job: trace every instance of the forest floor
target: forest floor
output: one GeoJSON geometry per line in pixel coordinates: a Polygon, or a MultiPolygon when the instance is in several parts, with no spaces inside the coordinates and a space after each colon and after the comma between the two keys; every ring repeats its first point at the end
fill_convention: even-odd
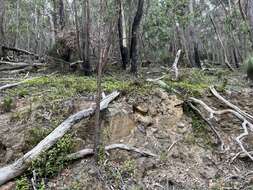
{"type": "MultiPolygon", "coordinates": [[[[253,88],[242,72],[230,72],[224,69],[206,70],[184,69],[180,70],[180,80],[176,82],[171,80],[169,72],[165,68],[151,67],[143,68],[137,81],[130,74],[123,74],[115,68],[106,72],[103,81],[103,89],[106,94],[116,90],[120,91],[120,97],[113,101],[102,115],[103,143],[107,145],[115,143],[123,143],[139,148],[144,148],[159,156],[157,157],[147,157],[130,151],[118,150],[113,150],[107,153],[101,152],[99,167],[95,166],[93,158],[89,157],[72,162],[64,160],[67,154],[86,148],[93,148],[94,121],[93,117],[81,121],[51,149],[40,156],[22,176],[2,186],[0,190],[13,189],[32,189],[31,182],[32,172],[37,174],[37,189],[79,190],[84,189],[124,189],[128,190],[147,189],[214,189],[253,189],[253,162],[248,157],[241,155],[233,159],[241,149],[234,139],[242,133],[241,124],[233,115],[223,115],[212,120],[214,126],[224,142],[226,149],[222,150],[215,136],[208,126],[201,118],[188,108],[185,102],[190,97],[195,97],[202,100],[211,107],[219,109],[227,107],[211,94],[208,86],[214,86],[222,96],[248,113],[253,115],[253,88]],[[146,79],[164,76],[163,80],[169,87],[165,90],[154,84],[146,81],[146,79]],[[175,90],[180,94],[175,94],[175,90]]],[[[96,81],[95,77],[85,77],[74,74],[44,73],[30,73],[29,77],[34,77],[21,85],[0,92],[0,167],[13,162],[37,144],[56,127],[69,116],[87,107],[95,101],[96,81]]],[[[13,75],[1,74],[0,86],[23,80],[26,74],[13,75]]],[[[248,151],[253,150],[253,136],[251,132],[244,140],[244,144],[248,151]]],[[[203,113],[208,119],[208,113],[203,113]]]]}

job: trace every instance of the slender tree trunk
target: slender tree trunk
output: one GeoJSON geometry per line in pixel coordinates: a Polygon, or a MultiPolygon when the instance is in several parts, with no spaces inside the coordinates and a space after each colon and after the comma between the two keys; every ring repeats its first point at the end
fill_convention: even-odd
{"type": "Polygon", "coordinates": [[[65,25],[65,16],[64,5],[64,1],[63,0],[59,0],[59,20],[60,30],[62,31],[64,29],[65,25]]]}
{"type": "Polygon", "coordinates": [[[252,44],[251,45],[252,50],[253,48],[253,1],[251,0],[249,0],[248,3],[248,17],[250,28],[250,40],[252,44]]]}
{"type": "Polygon", "coordinates": [[[15,47],[18,48],[19,46],[19,37],[20,39],[19,30],[19,25],[20,17],[19,19],[20,15],[19,16],[20,9],[19,11],[20,7],[20,0],[17,0],[16,7],[16,28],[15,43],[15,47]]]}
{"type": "Polygon", "coordinates": [[[137,74],[137,70],[138,52],[138,48],[137,50],[138,42],[138,31],[143,14],[144,0],[139,0],[138,3],[137,11],[136,13],[132,27],[131,47],[130,49],[131,67],[131,72],[135,74],[137,74]]]}
{"type": "MultiPolygon", "coordinates": [[[[190,42],[189,46],[190,48],[189,53],[190,59],[192,66],[196,67],[201,68],[201,64],[199,54],[199,49],[197,40],[196,36],[195,27],[193,21],[190,21],[189,32],[190,42]]],[[[189,10],[192,15],[194,14],[194,6],[195,0],[189,0],[189,10]]]]}
{"type": "Polygon", "coordinates": [[[78,21],[77,9],[76,0],[73,0],[74,10],[75,21],[76,33],[77,42],[78,54],[79,58],[82,59],[81,53],[80,38],[79,24],[78,21]]]}
{"type": "Polygon", "coordinates": [[[123,5],[121,0],[118,0],[119,17],[118,20],[118,28],[119,42],[121,55],[122,63],[122,67],[125,71],[128,63],[128,53],[127,42],[126,27],[126,23],[124,14],[124,10],[123,5]]]}
{"type": "Polygon", "coordinates": [[[53,0],[53,10],[52,17],[54,28],[53,26],[54,32],[53,30],[55,38],[57,38],[58,34],[58,24],[57,19],[58,21],[57,16],[57,4],[56,0],[53,0]]]}
{"type": "Polygon", "coordinates": [[[84,0],[83,5],[83,18],[84,20],[83,29],[84,27],[83,32],[83,52],[82,50],[83,66],[82,64],[85,76],[86,75],[90,75],[91,73],[90,56],[90,11],[89,0],[84,0]]]}
{"type": "Polygon", "coordinates": [[[4,30],[4,24],[5,8],[5,0],[0,0],[0,58],[3,57],[4,57],[4,53],[2,47],[5,43],[4,30]]]}

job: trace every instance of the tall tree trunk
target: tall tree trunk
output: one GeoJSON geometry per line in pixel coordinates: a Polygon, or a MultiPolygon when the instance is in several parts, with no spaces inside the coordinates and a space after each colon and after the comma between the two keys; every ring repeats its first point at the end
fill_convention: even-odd
{"type": "Polygon", "coordinates": [[[125,18],[123,5],[121,0],[118,0],[118,7],[119,13],[118,24],[118,28],[119,42],[121,55],[122,63],[122,67],[125,71],[128,63],[128,50],[127,46],[126,23],[125,18]]]}
{"type": "Polygon", "coordinates": [[[251,0],[248,1],[248,6],[247,10],[248,14],[248,18],[250,27],[250,40],[252,44],[251,43],[252,47],[251,47],[253,50],[253,1],[251,0]]]}
{"type": "Polygon", "coordinates": [[[63,0],[59,0],[59,20],[60,30],[63,30],[65,26],[65,14],[64,5],[64,1],[63,0]]]}
{"type": "Polygon", "coordinates": [[[4,56],[3,48],[1,47],[5,44],[4,29],[4,23],[5,7],[5,0],[0,0],[0,58],[4,56]]]}
{"type": "Polygon", "coordinates": [[[58,24],[57,19],[58,21],[57,16],[57,4],[56,0],[54,0],[52,1],[53,5],[52,19],[53,23],[54,27],[53,26],[54,32],[53,30],[55,38],[57,38],[58,34],[58,24]]]}
{"type": "Polygon", "coordinates": [[[90,56],[90,11],[89,0],[84,0],[83,5],[83,17],[84,21],[83,28],[83,35],[82,33],[83,39],[82,38],[83,44],[83,50],[82,52],[83,64],[82,64],[85,76],[86,75],[90,75],[91,73],[90,56]]]}
{"type": "MultiPolygon", "coordinates": [[[[190,43],[189,45],[190,49],[189,53],[190,59],[192,66],[196,67],[201,68],[201,64],[199,55],[198,44],[195,29],[194,22],[192,21],[190,21],[189,31],[190,43]]],[[[195,0],[190,0],[189,3],[189,10],[192,15],[194,14],[194,6],[195,0]]]]}
{"type": "Polygon", "coordinates": [[[76,35],[77,41],[78,55],[80,59],[82,58],[81,53],[80,38],[79,23],[78,21],[77,8],[76,0],[73,0],[74,12],[75,19],[76,35]]]}
{"type": "Polygon", "coordinates": [[[137,74],[137,70],[138,52],[137,48],[138,42],[138,31],[143,14],[144,0],[139,0],[138,3],[137,11],[136,13],[132,27],[131,47],[130,49],[131,67],[131,72],[135,74],[137,74]]]}
{"type": "Polygon", "coordinates": [[[20,0],[17,0],[16,7],[16,27],[15,42],[15,47],[18,48],[19,46],[19,39],[20,37],[19,32],[19,25],[20,17],[19,19],[20,15],[19,16],[20,9],[19,11],[20,7],[20,0]]]}

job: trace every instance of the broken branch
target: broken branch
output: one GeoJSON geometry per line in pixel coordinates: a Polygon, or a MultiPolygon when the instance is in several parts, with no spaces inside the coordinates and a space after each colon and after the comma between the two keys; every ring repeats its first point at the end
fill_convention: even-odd
{"type": "MultiPolygon", "coordinates": [[[[124,144],[113,144],[105,147],[105,151],[107,151],[115,149],[119,149],[123,150],[136,152],[144,156],[158,157],[156,156],[159,156],[155,154],[150,151],[141,149],[140,148],[136,148],[132,146],[124,144]]],[[[68,160],[73,160],[80,159],[86,156],[92,155],[94,154],[94,150],[92,149],[84,149],[82,150],[77,152],[69,155],[67,157],[68,160]]]]}

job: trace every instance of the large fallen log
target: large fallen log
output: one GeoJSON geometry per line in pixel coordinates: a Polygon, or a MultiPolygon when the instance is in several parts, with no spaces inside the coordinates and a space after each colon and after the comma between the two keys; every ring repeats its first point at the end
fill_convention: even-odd
{"type": "MultiPolygon", "coordinates": [[[[158,157],[159,156],[147,150],[139,149],[141,148],[136,148],[132,146],[124,144],[113,144],[105,147],[105,151],[107,151],[115,149],[119,149],[123,150],[136,152],[144,156],[158,157]]],[[[67,160],[73,160],[80,159],[86,156],[92,155],[94,154],[94,150],[92,149],[84,149],[72,154],[71,154],[67,156],[67,160]]]]}
{"type": "Polygon", "coordinates": [[[39,56],[37,54],[30,52],[26,50],[21,49],[12,47],[2,46],[2,47],[6,52],[6,50],[9,51],[13,51],[19,53],[28,55],[33,56],[35,56],[37,59],[39,56]]]}
{"type": "MultiPolygon", "coordinates": [[[[71,129],[73,125],[80,121],[81,119],[86,118],[93,114],[95,111],[95,105],[91,105],[90,108],[81,111],[71,116],[63,122],[52,132],[36,146],[22,157],[20,158],[12,164],[6,166],[2,168],[0,168],[0,185],[1,185],[14,178],[20,175],[30,166],[31,162],[37,158],[41,153],[46,151],[50,148],[61,138],[71,129]]],[[[103,110],[107,108],[110,102],[114,100],[119,94],[119,92],[115,91],[103,99],[100,104],[100,110],[103,110]]]]}
{"type": "Polygon", "coordinates": [[[1,65],[0,71],[8,71],[21,69],[28,68],[36,68],[46,66],[46,64],[42,63],[33,63],[29,64],[31,63],[19,62],[14,62],[0,61],[0,67],[1,65]]]}

